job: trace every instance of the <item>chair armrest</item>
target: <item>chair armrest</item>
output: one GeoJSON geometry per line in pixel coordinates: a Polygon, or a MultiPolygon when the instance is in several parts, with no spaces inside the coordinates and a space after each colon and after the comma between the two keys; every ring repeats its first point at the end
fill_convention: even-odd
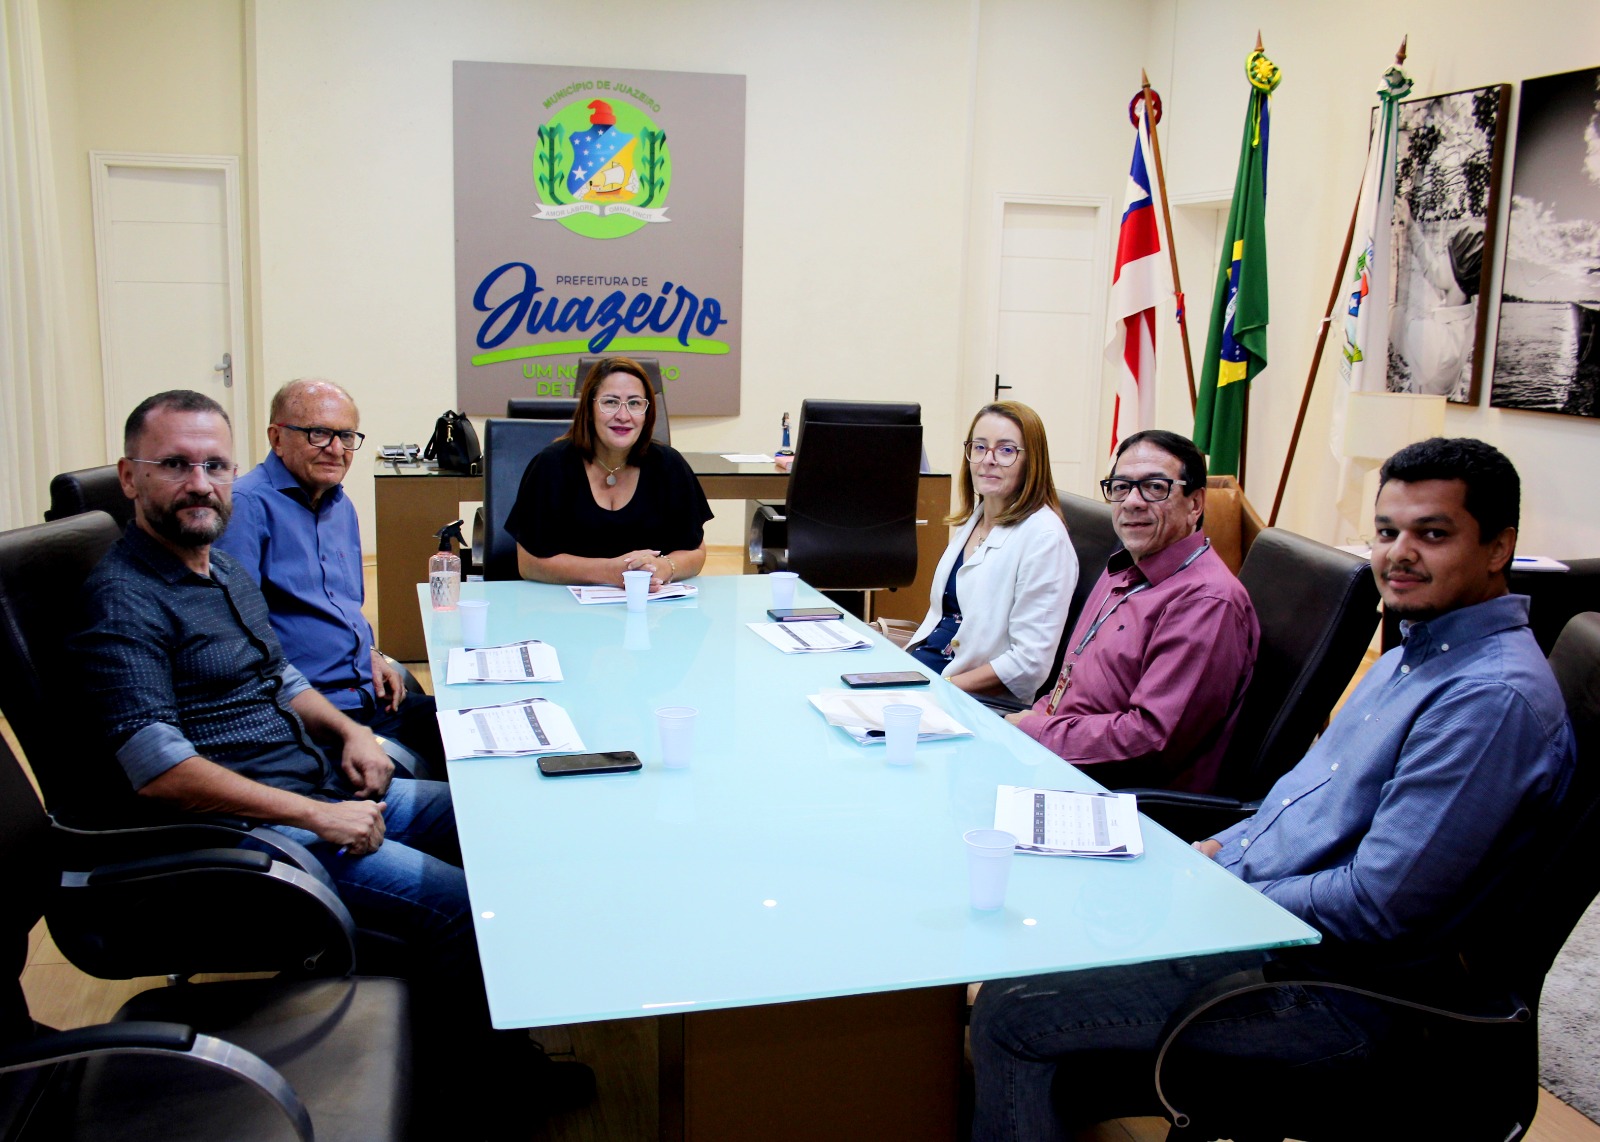
{"type": "Polygon", "coordinates": [[[284,1077],[258,1056],[216,1037],[196,1033],[192,1027],[174,1023],[133,1021],[45,1034],[0,1050],[0,1074],[96,1056],[147,1055],[191,1059],[252,1084],[275,1104],[302,1142],[312,1142],[314,1134],[308,1110],[284,1077]]]}
{"type": "Polygon", "coordinates": [[[116,884],[174,873],[214,869],[232,869],[265,874],[271,870],[272,859],[265,853],[246,850],[209,848],[138,859],[99,866],[86,874],[83,883],[95,886],[116,884]]]}
{"type": "Polygon", "coordinates": [[[1025,703],[1010,695],[980,695],[976,694],[972,697],[980,703],[1001,716],[1013,713],[1023,712],[1032,708],[1032,703],[1025,703]]]}
{"type": "Polygon", "coordinates": [[[325,879],[257,851],[229,848],[168,853],[64,872],[46,916],[59,949],[82,971],[104,979],[153,975],[290,970],[327,975],[347,975],[355,965],[356,926],[348,908],[325,879]]]}
{"type": "Polygon", "coordinates": [[[1252,993],[1281,987],[1318,988],[1355,994],[1375,1001],[1459,1022],[1478,1024],[1524,1024],[1532,1017],[1528,1005],[1515,995],[1506,995],[1506,1010],[1494,1013],[1474,1012],[1435,1006],[1333,980],[1279,978],[1261,967],[1231,974],[1198,988],[1169,1018],[1163,1030],[1154,1065],[1154,1084],[1157,1096],[1173,1124],[1180,1128],[1190,1125],[1191,1117],[1171,1105],[1163,1085],[1163,1071],[1167,1056],[1173,1045],[1192,1024],[1212,1008],[1252,993]]]}
{"type": "Polygon", "coordinates": [[[1219,795],[1158,788],[1119,788],[1115,792],[1136,794],[1142,807],[1147,804],[1154,805],[1171,805],[1207,809],[1230,810],[1248,809],[1252,812],[1259,806],[1259,802],[1242,802],[1235,798],[1219,795]]]}
{"type": "Polygon", "coordinates": [[[1114,791],[1136,794],[1141,812],[1182,839],[1189,841],[1201,840],[1253,815],[1259,807],[1259,801],[1244,802],[1227,796],[1154,788],[1122,788],[1114,791]]]}

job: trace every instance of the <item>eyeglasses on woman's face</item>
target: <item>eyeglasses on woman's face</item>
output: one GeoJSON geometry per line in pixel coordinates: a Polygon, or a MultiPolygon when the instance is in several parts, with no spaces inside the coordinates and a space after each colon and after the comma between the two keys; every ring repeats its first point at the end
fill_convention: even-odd
{"type": "Polygon", "coordinates": [[[972,463],[980,463],[990,456],[999,466],[1006,467],[1015,463],[1023,448],[1009,443],[1003,443],[992,446],[981,441],[968,440],[964,442],[965,458],[972,463]]]}
{"type": "Polygon", "coordinates": [[[609,395],[597,398],[595,404],[604,415],[614,415],[625,406],[630,414],[637,416],[643,416],[651,404],[648,399],[642,397],[624,398],[609,395]]]}

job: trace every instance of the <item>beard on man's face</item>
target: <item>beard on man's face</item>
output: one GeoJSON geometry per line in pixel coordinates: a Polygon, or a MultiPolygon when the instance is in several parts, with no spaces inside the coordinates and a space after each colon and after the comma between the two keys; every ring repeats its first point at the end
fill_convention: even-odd
{"type": "Polygon", "coordinates": [[[146,521],[156,533],[176,546],[184,548],[197,548],[207,546],[221,536],[231,516],[231,503],[225,502],[214,493],[186,493],[164,509],[156,507],[148,501],[144,504],[146,521]],[[186,522],[179,512],[191,507],[209,507],[213,513],[203,521],[186,522]]]}

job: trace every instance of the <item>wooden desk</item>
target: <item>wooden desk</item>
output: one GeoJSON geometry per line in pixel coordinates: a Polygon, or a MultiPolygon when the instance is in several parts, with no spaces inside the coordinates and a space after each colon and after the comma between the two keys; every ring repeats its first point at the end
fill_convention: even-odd
{"type": "MultiPolygon", "coordinates": [[[[399,661],[420,662],[427,654],[415,602],[415,585],[425,580],[427,561],[437,550],[436,530],[458,517],[459,504],[483,499],[482,477],[444,474],[425,467],[398,467],[379,462],[375,475],[378,624],[378,647],[399,661]]],[[[909,588],[878,592],[874,602],[876,615],[918,621],[926,614],[935,567],[948,542],[948,530],[941,522],[950,510],[951,478],[948,474],[924,474],[919,478],[918,518],[928,522],[918,530],[918,576],[909,588]]],[[[735,464],[717,454],[685,453],[708,499],[746,501],[741,519],[747,524],[751,511],[748,501],[784,499],[789,475],[771,465],[735,464]]]]}

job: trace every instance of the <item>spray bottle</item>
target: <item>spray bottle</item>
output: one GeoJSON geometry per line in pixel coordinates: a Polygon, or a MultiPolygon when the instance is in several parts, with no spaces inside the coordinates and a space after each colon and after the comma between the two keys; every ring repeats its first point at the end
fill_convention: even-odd
{"type": "Polygon", "coordinates": [[[452,550],[451,539],[464,546],[465,540],[461,530],[464,520],[458,520],[435,532],[440,541],[438,553],[429,559],[428,576],[432,606],[435,611],[450,611],[456,609],[459,597],[461,577],[461,558],[452,550]]]}

